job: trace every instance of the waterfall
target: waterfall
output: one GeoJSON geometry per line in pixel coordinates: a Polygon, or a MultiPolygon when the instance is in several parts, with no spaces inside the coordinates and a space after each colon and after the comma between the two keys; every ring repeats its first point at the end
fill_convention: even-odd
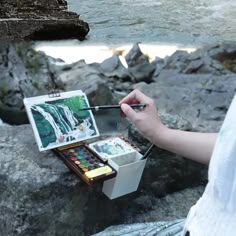
{"type": "MultiPolygon", "coordinates": [[[[54,114],[58,116],[58,125],[60,121],[60,126],[62,126],[66,131],[67,132],[71,131],[71,129],[72,131],[74,126],[71,127],[63,117],[60,112],[57,106],[55,105],[49,104],[45,104],[46,106],[54,112],[54,114]]],[[[70,113],[72,113],[71,110],[70,113]]]]}
{"type": "Polygon", "coordinates": [[[53,144],[72,141],[73,140],[83,140],[89,138],[96,132],[90,127],[93,126],[92,122],[91,124],[88,118],[84,119],[82,123],[79,123],[73,112],[70,108],[63,104],[51,104],[43,103],[36,105],[32,106],[32,109],[40,113],[49,123],[54,131],[55,137],[56,135],[56,140],[51,142],[51,144],[53,144]]]}
{"type": "Polygon", "coordinates": [[[69,108],[69,107],[62,105],[57,106],[61,108],[62,108],[64,112],[66,117],[67,117],[69,124],[70,122],[71,127],[75,127],[76,125],[77,123],[78,125],[78,121],[69,108]]]}
{"type": "Polygon", "coordinates": [[[51,114],[39,106],[33,105],[35,106],[33,106],[30,108],[40,113],[44,118],[45,119],[49,122],[52,127],[57,138],[63,135],[58,125],[55,121],[51,114]]]}

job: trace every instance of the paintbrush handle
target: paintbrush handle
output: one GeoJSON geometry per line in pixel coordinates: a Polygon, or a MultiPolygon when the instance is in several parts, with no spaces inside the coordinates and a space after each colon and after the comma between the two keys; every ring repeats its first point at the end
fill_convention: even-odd
{"type": "Polygon", "coordinates": [[[146,159],[151,152],[155,146],[156,145],[152,144],[150,146],[141,159],[142,160],[146,159]]]}
{"type": "MultiPolygon", "coordinates": [[[[96,110],[94,111],[109,109],[119,109],[122,107],[119,105],[106,105],[102,106],[97,106],[82,108],[79,110],[96,110]]],[[[143,109],[147,106],[149,105],[147,104],[131,104],[130,106],[133,108],[139,108],[143,109]]]]}

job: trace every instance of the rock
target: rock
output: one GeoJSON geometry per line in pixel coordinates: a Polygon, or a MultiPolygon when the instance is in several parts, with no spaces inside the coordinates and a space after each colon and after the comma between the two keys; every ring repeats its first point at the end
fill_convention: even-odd
{"type": "Polygon", "coordinates": [[[62,88],[62,85],[59,80],[55,77],[50,60],[45,54],[36,52],[27,44],[17,44],[17,46],[9,43],[2,43],[0,45],[0,55],[1,59],[0,68],[0,116],[4,122],[11,124],[23,124],[28,123],[28,121],[23,102],[23,97],[29,97],[48,94],[48,87],[51,86],[58,88],[62,88]]]}
{"type": "Polygon", "coordinates": [[[234,73],[236,73],[236,44],[233,42],[229,43],[226,43],[220,44],[210,49],[208,53],[211,58],[220,62],[225,68],[234,73]]]}
{"type": "Polygon", "coordinates": [[[100,65],[101,69],[104,73],[109,73],[113,72],[119,67],[121,63],[119,57],[117,55],[113,55],[113,56],[109,58],[104,60],[100,65]]]}
{"type": "Polygon", "coordinates": [[[218,132],[230,103],[236,91],[236,74],[223,75],[219,76],[209,74],[203,75],[192,75],[179,74],[172,71],[163,70],[156,80],[156,83],[139,85],[139,89],[154,99],[160,112],[179,115],[181,117],[185,117],[192,125],[194,130],[209,132],[218,132]]]}
{"type": "Polygon", "coordinates": [[[64,62],[60,59],[56,59],[46,55],[44,52],[40,51],[35,51],[33,48],[33,44],[25,43],[19,43],[14,45],[16,49],[16,51],[18,55],[22,61],[27,72],[27,74],[36,90],[37,90],[37,94],[43,95],[48,93],[49,88],[52,87],[54,88],[63,90],[64,88],[62,83],[58,78],[56,74],[58,69],[57,63],[59,63],[64,62]]]}
{"type": "Polygon", "coordinates": [[[124,67],[119,58],[119,56],[115,55],[103,61],[100,65],[101,74],[102,72],[106,77],[115,79],[120,80],[119,82],[120,84],[120,81],[131,81],[132,79],[132,75],[129,74],[128,70],[124,67]]]}
{"type": "MultiPolygon", "coordinates": [[[[147,212],[146,211],[141,214],[141,216],[134,220],[132,215],[128,224],[123,224],[111,226],[101,232],[94,235],[95,236],[126,235],[124,234],[133,235],[146,235],[151,233],[151,235],[156,235],[162,232],[156,230],[165,230],[165,226],[168,225],[169,226],[173,224],[173,228],[171,228],[175,235],[180,229],[181,233],[185,223],[185,219],[189,210],[190,206],[192,206],[201,195],[203,191],[203,187],[199,187],[181,191],[167,196],[167,197],[160,199],[152,199],[151,201],[144,196],[137,200],[137,208],[139,208],[141,203],[141,207],[144,206],[150,202],[152,205],[152,209],[147,212]],[[175,227],[177,228],[173,229],[175,227]]],[[[168,226],[168,234],[170,229],[168,226]]]]}
{"type": "Polygon", "coordinates": [[[154,61],[153,60],[151,64],[155,66],[155,71],[153,75],[154,78],[158,76],[165,65],[165,60],[161,58],[156,57],[154,61]]]}
{"type": "Polygon", "coordinates": [[[133,47],[125,57],[128,67],[128,71],[132,76],[132,82],[136,82],[135,83],[143,81],[147,82],[147,83],[152,81],[152,76],[155,70],[155,65],[149,63],[148,59],[141,51],[138,44],[135,44],[133,47]]]}
{"type": "Polygon", "coordinates": [[[190,53],[183,51],[177,51],[167,59],[165,64],[164,69],[176,69],[179,73],[190,74],[209,74],[222,75],[231,73],[236,71],[235,70],[236,50],[236,46],[234,42],[229,43],[225,43],[210,45],[204,47],[199,49],[194,52],[190,53]]]}
{"type": "Polygon", "coordinates": [[[178,72],[180,72],[187,66],[185,65],[189,63],[189,56],[188,52],[180,50],[176,50],[170,57],[167,57],[166,62],[164,69],[169,69],[167,70],[174,69],[178,70],[178,72]]]}
{"type": "Polygon", "coordinates": [[[16,52],[13,46],[2,42],[0,45],[0,106],[0,116],[3,120],[5,122],[18,124],[24,122],[27,118],[25,113],[23,104],[22,99],[25,97],[32,95],[32,96],[36,94],[26,70],[23,63],[16,53],[16,52]]]}
{"type": "Polygon", "coordinates": [[[41,52],[37,52],[28,44],[19,44],[15,45],[7,44],[0,44],[0,54],[2,58],[2,62],[0,68],[2,78],[0,82],[0,96],[1,100],[0,105],[0,117],[6,122],[10,124],[26,124],[28,121],[23,102],[23,97],[31,97],[41,95],[47,95],[52,87],[61,91],[83,90],[87,95],[91,105],[100,105],[117,104],[118,101],[115,95],[107,84],[105,75],[100,72],[100,64],[96,63],[88,65],[83,61],[78,62],[70,65],[56,65],[57,60],[50,58],[41,52]]]}
{"type": "MultiPolygon", "coordinates": [[[[121,224],[152,220],[154,221],[164,217],[163,220],[186,215],[188,209],[196,200],[199,195],[195,192],[179,193],[173,198],[170,196],[162,200],[155,197],[155,184],[160,171],[169,171],[169,173],[178,169],[178,165],[169,169],[163,165],[156,167],[155,171],[149,167],[155,160],[160,159],[164,163],[165,157],[158,154],[157,158],[148,160],[149,164],[145,172],[145,178],[142,179],[140,187],[137,192],[122,197],[112,201],[108,199],[101,191],[101,185],[89,187],[85,184],[62,163],[51,151],[39,152],[37,148],[31,127],[28,125],[20,126],[0,126],[0,131],[1,135],[0,140],[0,165],[1,169],[0,188],[0,229],[1,235],[13,236],[32,235],[38,236],[41,235],[47,236],[56,235],[60,236],[67,235],[90,235],[97,232],[115,223],[121,224]],[[149,202],[148,209],[145,208],[145,202],[149,202]],[[181,201],[184,197],[185,201],[181,201]]],[[[186,165],[183,174],[187,182],[190,172],[189,165],[186,165]]],[[[180,177],[178,187],[181,189],[182,182],[180,177]]],[[[179,173],[184,170],[179,169],[179,173]]],[[[182,185],[186,187],[185,183],[182,185]]]]}
{"type": "Polygon", "coordinates": [[[48,1],[44,0],[40,1],[19,0],[8,0],[0,2],[0,15],[1,19],[0,26],[0,31],[1,39],[10,40],[50,40],[63,39],[74,38],[82,40],[85,38],[89,31],[88,23],[85,22],[80,19],[79,15],[73,12],[69,12],[67,6],[67,2],[64,0],[58,0],[48,1]]]}
{"type": "Polygon", "coordinates": [[[97,64],[92,64],[88,65],[82,60],[69,66],[65,66],[62,70],[58,76],[60,81],[64,84],[64,88],[66,91],[75,90],[79,89],[84,91],[88,97],[89,101],[91,105],[106,105],[114,103],[117,104],[117,101],[112,93],[111,89],[106,85],[106,81],[104,76],[99,70],[97,64]]]}

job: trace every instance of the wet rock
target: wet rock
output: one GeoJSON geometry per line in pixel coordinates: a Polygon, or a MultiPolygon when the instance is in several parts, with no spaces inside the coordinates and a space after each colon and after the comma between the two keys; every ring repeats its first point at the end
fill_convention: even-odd
{"type": "Polygon", "coordinates": [[[128,67],[128,71],[132,76],[132,82],[136,82],[136,83],[141,81],[150,82],[152,81],[152,76],[155,70],[155,66],[149,62],[148,58],[142,53],[140,49],[138,44],[135,44],[133,47],[125,57],[128,67]]]}
{"type": "Polygon", "coordinates": [[[58,0],[48,1],[44,0],[40,1],[19,0],[21,1],[13,0],[9,0],[5,1],[1,1],[0,6],[0,15],[1,19],[0,26],[0,31],[1,39],[10,40],[46,40],[75,38],[81,40],[85,38],[89,31],[88,23],[85,22],[80,19],[79,15],[73,12],[69,12],[67,6],[67,2],[64,0],[58,0]]]}

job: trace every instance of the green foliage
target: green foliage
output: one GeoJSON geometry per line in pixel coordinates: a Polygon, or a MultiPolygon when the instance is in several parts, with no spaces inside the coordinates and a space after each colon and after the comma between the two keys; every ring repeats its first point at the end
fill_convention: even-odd
{"type": "Polygon", "coordinates": [[[80,119],[84,119],[88,117],[90,112],[81,110],[79,109],[87,107],[87,105],[84,97],[79,96],[75,96],[73,97],[64,99],[60,99],[56,101],[50,102],[51,103],[55,105],[58,104],[62,104],[69,107],[71,111],[73,111],[79,120],[80,119]]]}

